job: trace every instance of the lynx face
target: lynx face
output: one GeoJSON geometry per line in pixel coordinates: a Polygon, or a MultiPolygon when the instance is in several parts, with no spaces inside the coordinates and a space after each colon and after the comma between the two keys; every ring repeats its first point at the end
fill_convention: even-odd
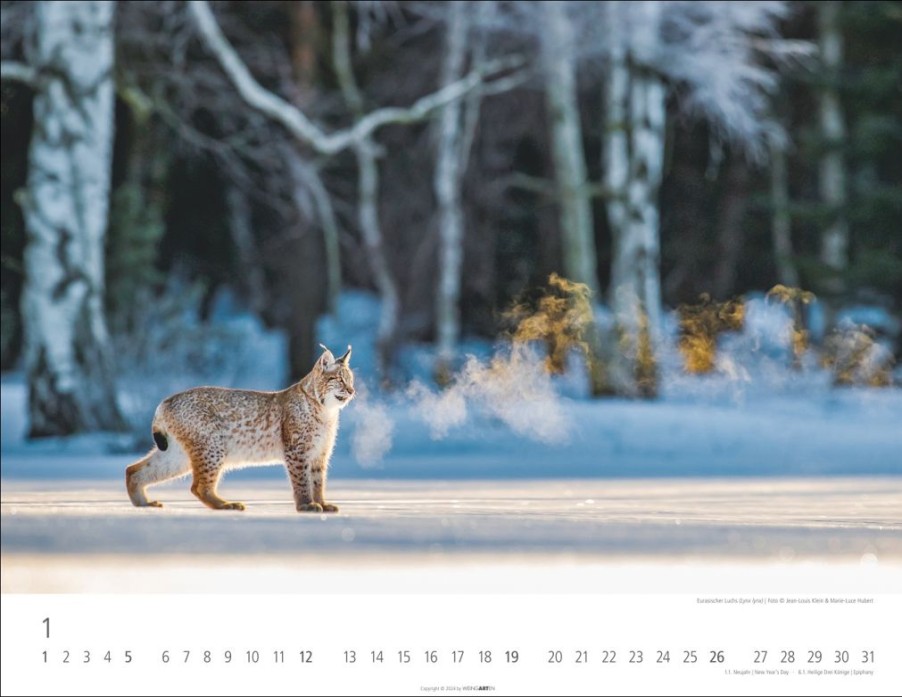
{"type": "Polygon", "coordinates": [[[320,363],[320,373],[317,386],[324,406],[328,409],[343,409],[355,395],[353,373],[348,364],[350,351],[336,361],[328,351],[322,356],[320,363]]]}
{"type": "Polygon", "coordinates": [[[353,385],[353,374],[351,370],[343,365],[336,369],[334,374],[324,374],[324,384],[321,394],[324,394],[324,405],[328,408],[336,408],[340,409],[344,408],[355,395],[355,391],[353,385]]]}

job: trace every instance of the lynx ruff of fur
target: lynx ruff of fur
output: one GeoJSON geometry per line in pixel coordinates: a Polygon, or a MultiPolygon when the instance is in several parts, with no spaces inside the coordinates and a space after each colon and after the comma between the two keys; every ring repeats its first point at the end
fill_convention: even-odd
{"type": "Polygon", "coordinates": [[[217,486],[224,470],[284,461],[293,489],[296,508],[299,512],[338,512],[338,506],[324,501],[327,471],[336,438],[340,411],[354,397],[353,374],[349,366],[351,346],[338,360],[327,348],[308,375],[287,389],[276,392],[251,391],[208,387],[197,387],[168,397],[156,409],[152,429],[156,447],[126,470],[126,485],[130,499],[135,506],[162,507],[161,502],[147,499],[146,487],[192,473],[191,492],[212,509],[245,510],[244,503],[227,501],[218,495],[217,486]]]}

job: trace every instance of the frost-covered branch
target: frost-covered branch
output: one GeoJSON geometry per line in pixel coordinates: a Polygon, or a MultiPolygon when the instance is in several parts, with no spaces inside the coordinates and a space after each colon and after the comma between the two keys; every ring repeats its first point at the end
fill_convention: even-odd
{"type": "Polygon", "coordinates": [[[37,83],[38,77],[37,71],[32,67],[22,62],[3,60],[0,64],[0,78],[4,81],[10,81],[19,82],[32,87],[37,83]]]}
{"type": "MultiPolygon", "coordinates": [[[[672,85],[683,88],[680,109],[701,116],[712,126],[717,137],[730,141],[756,160],[766,158],[768,140],[777,134],[779,126],[769,117],[771,99],[779,84],[779,69],[797,63],[803,63],[813,55],[814,46],[810,42],[786,40],[779,36],[779,22],[787,17],[792,9],[790,3],[781,1],[734,3],[721,0],[701,0],[697,2],[673,0],[662,4],[662,20],[656,48],[648,59],[647,66],[658,72],[672,85]]],[[[636,41],[633,35],[641,36],[646,29],[642,22],[635,22],[635,6],[631,5],[626,19],[632,20],[632,33],[627,41],[636,41]]]]}
{"type": "Polygon", "coordinates": [[[519,67],[522,63],[518,59],[497,61],[473,71],[462,79],[422,98],[409,107],[385,107],[366,114],[350,128],[327,134],[308,118],[301,110],[259,84],[222,32],[206,0],[189,1],[189,8],[204,42],[247,104],[283,125],[293,136],[312,147],[320,154],[332,155],[361,143],[381,127],[390,124],[407,124],[421,121],[446,104],[462,98],[485,81],[487,75],[519,67]]]}
{"type": "Polygon", "coordinates": [[[243,98],[250,106],[282,124],[296,137],[311,144],[320,143],[328,137],[314,125],[301,111],[271,92],[265,89],[257,82],[235,50],[224,36],[208,3],[204,0],[188,2],[189,10],[208,49],[212,52],[222,68],[243,98]]]}

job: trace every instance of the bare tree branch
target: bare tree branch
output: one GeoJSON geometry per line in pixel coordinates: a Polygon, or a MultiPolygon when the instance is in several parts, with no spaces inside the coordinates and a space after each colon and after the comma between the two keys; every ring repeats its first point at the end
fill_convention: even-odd
{"type": "Polygon", "coordinates": [[[242,97],[250,106],[283,125],[292,135],[324,155],[332,155],[361,143],[383,126],[390,124],[404,124],[418,122],[430,116],[432,112],[450,102],[460,99],[484,82],[487,75],[520,67],[523,61],[518,58],[496,61],[473,71],[462,79],[421,98],[409,107],[384,107],[364,115],[350,128],[332,133],[325,133],[299,109],[260,85],[223,34],[206,0],[195,0],[187,4],[203,40],[242,97]]]}
{"type": "Polygon", "coordinates": [[[3,81],[13,81],[22,83],[31,87],[35,86],[38,80],[38,76],[37,72],[33,67],[21,62],[4,60],[0,62],[0,78],[3,81]]]}

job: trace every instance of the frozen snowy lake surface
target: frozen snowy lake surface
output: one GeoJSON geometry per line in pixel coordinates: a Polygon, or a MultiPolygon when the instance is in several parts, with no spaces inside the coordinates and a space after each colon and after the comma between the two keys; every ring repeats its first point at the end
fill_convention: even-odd
{"type": "Polygon", "coordinates": [[[3,592],[198,590],[291,590],[270,586],[287,574],[292,583],[348,576],[363,583],[386,568],[413,568],[448,579],[445,570],[468,565],[500,564],[526,572],[618,563],[813,563],[874,564],[898,568],[902,558],[902,480],[894,477],[851,478],[466,481],[335,480],[331,488],[332,499],[343,508],[338,516],[300,515],[293,510],[288,482],[236,480],[222,484],[223,496],[249,504],[245,513],[208,511],[189,494],[185,481],[157,488],[164,509],[133,509],[118,482],[4,480],[2,491],[3,592]]]}
{"type": "MultiPolygon", "coordinates": [[[[141,455],[127,445],[116,450],[100,435],[34,442],[25,441],[25,387],[20,375],[2,380],[0,499],[3,592],[328,592],[523,591],[629,591],[641,583],[652,592],[671,592],[728,576],[753,593],[768,585],[758,577],[782,566],[805,580],[800,592],[834,580],[854,593],[863,588],[857,573],[876,569],[889,588],[902,588],[902,429],[898,427],[902,390],[784,390],[778,394],[678,397],[648,403],[617,400],[562,402],[561,408],[574,429],[566,443],[545,444],[526,439],[478,410],[462,425],[437,440],[409,403],[383,403],[394,429],[392,447],[375,467],[358,463],[350,446],[365,425],[366,403],[355,404],[344,418],[330,478],[329,497],[343,508],[338,516],[297,515],[283,466],[229,473],[220,490],[225,497],[249,504],[245,513],[208,511],[190,494],[185,480],[154,489],[165,509],[134,509],[124,493],[124,467],[141,455]]],[[[785,591],[785,574],[774,587],[785,591]]]]}

